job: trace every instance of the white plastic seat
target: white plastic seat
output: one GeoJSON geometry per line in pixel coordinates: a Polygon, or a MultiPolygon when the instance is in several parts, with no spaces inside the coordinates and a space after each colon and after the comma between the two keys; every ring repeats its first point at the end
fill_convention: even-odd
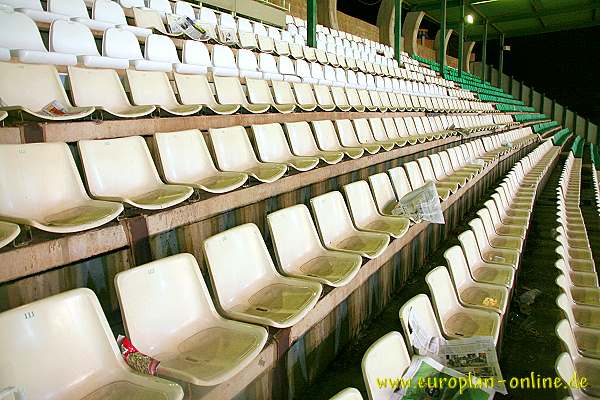
{"type": "Polygon", "coordinates": [[[275,58],[271,54],[265,53],[260,53],[258,60],[258,67],[262,75],[264,80],[273,80],[280,81],[284,79],[284,77],[278,70],[277,64],[275,58]]]}
{"type": "Polygon", "coordinates": [[[281,276],[276,270],[260,232],[255,224],[244,224],[215,235],[205,240],[203,246],[213,288],[220,306],[226,316],[243,321],[281,328],[290,327],[297,323],[314,307],[322,292],[322,286],[317,282],[281,276]]]}
{"type": "Polygon", "coordinates": [[[304,121],[299,122],[289,123],[284,124],[287,137],[291,147],[293,154],[301,156],[317,157],[329,164],[335,164],[341,161],[344,156],[344,152],[340,151],[326,151],[318,148],[314,137],[308,122],[304,121]]]}
{"type": "Polygon", "coordinates": [[[259,157],[261,161],[284,164],[299,171],[307,171],[316,167],[319,162],[317,157],[294,156],[289,147],[284,133],[282,127],[279,123],[270,123],[272,124],[252,125],[251,128],[258,152],[259,157]]]}
{"type": "Polygon", "coordinates": [[[178,132],[155,133],[154,137],[161,167],[166,183],[190,186],[212,193],[224,193],[241,187],[248,179],[248,174],[237,172],[224,172],[217,170],[213,162],[208,148],[202,133],[198,129],[178,132]]]}
{"type": "Polygon", "coordinates": [[[385,379],[400,379],[404,374],[410,365],[411,359],[402,336],[399,332],[393,331],[378,339],[368,348],[363,357],[361,365],[362,369],[363,377],[369,398],[369,400],[388,400],[393,398],[395,390],[392,385],[381,387],[379,383],[385,379]]]}
{"type": "Polygon", "coordinates": [[[361,147],[346,147],[342,146],[336,134],[335,128],[332,121],[328,120],[322,120],[320,121],[313,121],[311,122],[314,129],[316,139],[320,149],[327,151],[340,151],[344,153],[349,157],[353,159],[360,158],[364,153],[364,149],[361,147]]]}
{"type": "MultiPolygon", "coordinates": [[[[169,37],[163,35],[151,34],[146,38],[145,45],[145,49],[144,53],[147,60],[162,63],[170,63],[175,72],[183,74],[205,74],[209,71],[206,65],[202,65],[182,63],[179,58],[175,45],[169,37]]],[[[189,49],[187,53],[189,55],[189,49]]]]}
{"type": "Polygon", "coordinates": [[[97,21],[90,18],[86,5],[84,0],[48,0],[47,3],[48,11],[56,14],[65,15],[70,19],[86,26],[91,30],[102,31],[115,26],[114,24],[102,21],[97,21]]]}
{"type": "Polygon", "coordinates": [[[413,338],[413,333],[416,327],[412,325],[411,320],[417,319],[420,328],[433,338],[437,338],[442,339],[443,337],[439,323],[429,298],[426,294],[418,294],[410,299],[402,305],[399,311],[399,318],[402,326],[406,341],[411,345],[411,353],[416,354],[430,350],[417,348],[413,338]]]}
{"type": "Polygon", "coordinates": [[[230,46],[237,46],[239,41],[237,34],[237,26],[234,16],[226,12],[220,13],[219,22],[217,26],[217,40],[221,43],[230,46]]]}
{"type": "Polygon", "coordinates": [[[210,84],[206,75],[200,74],[181,74],[173,73],[181,103],[185,105],[192,105],[199,104],[217,114],[225,115],[232,114],[239,110],[241,104],[220,104],[216,101],[210,84]]]}
{"type": "Polygon", "coordinates": [[[79,107],[93,107],[99,111],[103,111],[121,118],[135,118],[147,115],[153,112],[157,108],[153,105],[142,105],[134,106],[130,103],[117,72],[111,69],[87,69],[69,66],[68,69],[69,80],[74,104],[79,107]]]}
{"type": "Polygon", "coordinates": [[[296,101],[299,107],[304,111],[314,111],[318,105],[312,85],[308,83],[304,82],[293,82],[293,91],[295,95],[296,101]]]}
{"type": "MultiPolygon", "coordinates": [[[[417,161],[410,161],[412,162],[405,163],[404,166],[412,188],[416,190],[421,187],[426,183],[423,175],[417,161]]],[[[436,188],[439,198],[443,201],[447,200],[451,193],[450,187],[438,187],[436,183],[436,188]]]]}
{"type": "Polygon", "coordinates": [[[328,400],[363,400],[363,398],[361,394],[357,389],[351,387],[342,390],[328,400]]]}
{"type": "Polygon", "coordinates": [[[202,105],[183,105],[178,102],[173,91],[166,73],[159,71],[140,71],[128,69],[126,73],[127,82],[131,92],[131,96],[132,100],[135,105],[155,105],[169,114],[176,116],[186,116],[196,114],[202,109],[202,105]]]}
{"type": "Polygon", "coordinates": [[[331,286],[337,287],[346,285],[356,276],[362,263],[361,255],[337,251],[327,250],[322,245],[308,209],[305,205],[300,204],[277,211],[266,216],[278,263],[283,273],[290,276],[316,281],[331,286]]]}
{"type": "Polygon", "coordinates": [[[17,238],[21,231],[19,225],[7,222],[0,221],[0,249],[5,246],[9,244],[16,238],[17,238]]]}
{"type": "Polygon", "coordinates": [[[127,335],[141,352],[160,360],[160,375],[201,386],[213,386],[229,380],[251,362],[263,348],[268,336],[266,329],[258,326],[225,319],[217,313],[194,255],[182,253],[142,265],[117,274],[115,278],[115,286],[127,335]],[[145,293],[153,293],[150,299],[146,297],[145,293]]]}
{"type": "MultiPolygon", "coordinates": [[[[589,400],[600,399],[600,395],[597,388],[598,370],[600,367],[597,363],[592,363],[591,367],[586,364],[584,373],[586,377],[591,373],[591,381],[587,382],[587,391],[595,390],[589,394],[580,387],[576,385],[565,385],[574,400],[589,400]]],[[[568,383],[573,381],[574,377],[582,377],[581,369],[578,371],[570,354],[566,352],[559,355],[556,362],[555,367],[557,374],[564,382],[568,383]]]]}
{"type": "Polygon", "coordinates": [[[230,48],[225,46],[219,45],[213,46],[211,57],[212,57],[212,64],[213,66],[209,69],[212,74],[218,76],[222,76],[237,77],[240,73],[235,60],[233,53],[230,48]]]}
{"type": "Polygon", "coordinates": [[[404,217],[396,216],[383,215],[379,213],[371,192],[369,185],[366,181],[358,181],[345,185],[343,189],[355,226],[359,229],[372,232],[385,233],[395,238],[399,238],[406,234],[410,225],[410,220],[404,217]]]}
{"type": "Polygon", "coordinates": [[[600,288],[582,287],[576,286],[570,281],[570,277],[564,274],[560,274],[556,279],[556,284],[567,296],[570,302],[577,305],[588,306],[600,306],[600,288]]]}
{"type": "Polygon", "coordinates": [[[68,19],[68,16],[45,11],[43,8],[40,0],[2,0],[2,4],[12,7],[18,12],[24,14],[36,22],[47,23],[52,23],[53,21],[62,19],[64,20],[68,19]]]}
{"type": "Polygon", "coordinates": [[[598,330],[576,327],[573,329],[568,319],[563,319],[556,325],[556,334],[564,343],[573,359],[600,359],[600,333],[598,330]]]}
{"type": "Polygon", "coordinates": [[[258,65],[256,57],[252,51],[247,49],[239,49],[237,53],[237,67],[239,71],[239,76],[243,78],[263,79],[263,74],[258,69],[258,65]]]}
{"type": "Polygon", "coordinates": [[[12,11],[0,10],[0,54],[4,54],[1,61],[10,61],[11,56],[23,63],[63,65],[73,65],[77,64],[77,59],[75,55],[53,52],[49,52],[46,48],[43,42],[38,28],[33,20],[24,14],[12,11]]]}
{"type": "Polygon", "coordinates": [[[18,114],[22,118],[24,113],[36,119],[47,120],[72,120],[86,117],[94,112],[94,107],[75,107],[71,105],[55,67],[51,65],[21,64],[0,62],[0,97],[4,105],[0,106],[0,110],[18,114]],[[66,114],[56,113],[48,113],[42,109],[54,101],[65,109],[66,114]]]}
{"type": "Polygon", "coordinates": [[[128,61],[123,59],[101,56],[98,50],[92,33],[88,27],[78,22],[63,20],[55,20],[50,27],[49,40],[49,49],[53,52],[63,53],[76,55],[79,62],[87,67],[102,68],[127,69],[129,65],[128,61]]]}
{"type": "Polygon", "coordinates": [[[132,7],[133,18],[134,20],[135,26],[139,28],[150,29],[154,32],[157,32],[164,35],[176,37],[181,36],[184,32],[171,32],[165,28],[164,21],[165,14],[161,15],[159,11],[148,8],[142,7],[132,7]]]}
{"type": "Polygon", "coordinates": [[[209,129],[210,137],[219,168],[224,171],[243,172],[262,182],[269,183],[276,181],[284,175],[287,170],[287,166],[283,164],[267,162],[259,162],[254,152],[252,145],[244,127],[240,126],[234,126],[229,128],[209,129]]]}
{"type": "Polygon", "coordinates": [[[144,59],[139,43],[138,39],[132,31],[120,28],[110,28],[105,31],[103,37],[103,55],[113,58],[122,59],[126,60],[129,65],[134,69],[144,71],[153,71],[172,72],[172,63],[152,61],[144,59]]]}
{"type": "Polygon", "coordinates": [[[217,31],[218,24],[217,17],[216,13],[211,8],[202,6],[199,11],[197,20],[199,24],[206,32],[206,33],[211,40],[217,40],[219,35],[217,31]]]}
{"type": "Polygon", "coordinates": [[[324,244],[328,249],[352,252],[371,259],[377,257],[387,248],[390,239],[387,234],[360,231],[355,228],[341,193],[334,191],[310,199],[310,201],[320,234],[324,244]]]}
{"type": "MultiPolygon", "coordinates": [[[[280,103],[275,101],[268,81],[262,79],[246,78],[246,86],[251,103],[256,104],[266,104],[282,113],[290,113],[297,107],[294,99],[288,96],[289,103],[280,103]]],[[[279,82],[277,83],[283,84],[283,82],[279,82]]]]}
{"type": "Polygon", "coordinates": [[[520,261],[520,254],[518,250],[492,247],[489,241],[482,223],[479,218],[475,218],[468,223],[475,236],[480,253],[482,258],[485,262],[494,263],[511,266],[513,268],[517,269],[520,261]]]}
{"type": "Polygon", "coordinates": [[[290,82],[301,82],[301,78],[297,76],[295,70],[294,65],[291,59],[285,56],[281,56],[277,59],[279,72],[283,76],[283,80],[290,82]]]}
{"type": "MultiPolygon", "coordinates": [[[[252,113],[263,113],[268,111],[274,105],[274,101],[266,103],[257,103],[255,102],[249,103],[245,93],[238,78],[231,76],[213,76],[213,79],[218,100],[220,104],[225,105],[225,104],[241,106],[243,109],[252,113]]],[[[270,90],[267,94],[258,89],[265,89],[260,87],[261,80],[256,80],[256,86],[258,87],[256,91],[252,90],[252,95],[257,93],[265,97],[270,97],[270,90]]],[[[287,110],[282,108],[283,111],[291,112],[294,107],[288,106],[287,110]]],[[[252,88],[252,83],[249,78],[246,83],[252,88]]]]}
{"type": "Polygon", "coordinates": [[[97,297],[90,289],[82,288],[69,291],[18,307],[0,314],[0,324],[2,335],[0,343],[0,364],[7,366],[0,377],[0,387],[16,386],[26,393],[27,398],[55,400],[62,399],[123,398],[141,398],[149,400],[183,400],[184,393],[180,385],[160,378],[139,374],[130,369],[124,360],[97,297]],[[22,347],[18,358],[11,356],[16,347],[22,347]],[[59,360],[69,360],[59,368],[55,367],[59,360]]]}
{"type": "Polygon", "coordinates": [[[383,215],[392,215],[392,210],[396,207],[398,200],[395,193],[389,176],[385,172],[377,174],[370,175],[368,179],[374,196],[378,211],[383,215]]]}
{"type": "Polygon", "coordinates": [[[449,274],[445,267],[437,267],[428,273],[425,279],[429,287],[438,318],[445,337],[450,339],[457,338],[466,338],[474,336],[491,336],[496,344],[497,343],[501,324],[501,319],[499,314],[493,311],[489,311],[465,307],[460,304],[455,291],[449,274]]]}
{"type": "Polygon", "coordinates": [[[89,192],[95,198],[120,201],[142,209],[155,210],[168,208],[184,201],[193,194],[193,188],[186,186],[165,184],[161,181],[145,141],[142,136],[131,136],[131,137],[103,140],[86,140],[78,142],[78,146],[89,192]]]}
{"type": "Polygon", "coordinates": [[[188,17],[192,20],[195,21],[197,17],[194,9],[190,3],[186,1],[183,1],[179,0],[175,2],[173,9],[173,13],[177,15],[188,17]]]}
{"type": "Polygon", "coordinates": [[[336,129],[341,143],[343,147],[350,147],[361,148],[365,149],[368,153],[373,154],[377,153],[381,148],[380,144],[375,143],[373,139],[370,143],[364,139],[362,143],[360,142],[351,120],[345,119],[336,119],[335,122],[336,129]]]}
{"type": "Polygon", "coordinates": [[[130,31],[138,38],[145,38],[152,33],[151,29],[128,25],[123,9],[119,4],[111,0],[94,0],[92,8],[92,17],[95,21],[107,23],[117,27],[118,28],[130,31]]]}

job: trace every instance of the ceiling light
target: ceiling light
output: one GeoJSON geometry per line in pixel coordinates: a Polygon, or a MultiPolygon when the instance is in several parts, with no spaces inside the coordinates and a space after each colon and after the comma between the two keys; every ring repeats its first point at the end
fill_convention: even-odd
{"type": "Polygon", "coordinates": [[[487,3],[498,1],[499,0],[481,0],[479,1],[475,1],[477,2],[470,3],[470,5],[477,5],[487,3]]]}
{"type": "Polygon", "coordinates": [[[474,18],[472,14],[469,14],[465,16],[465,23],[469,24],[473,24],[474,22],[474,18]]]}

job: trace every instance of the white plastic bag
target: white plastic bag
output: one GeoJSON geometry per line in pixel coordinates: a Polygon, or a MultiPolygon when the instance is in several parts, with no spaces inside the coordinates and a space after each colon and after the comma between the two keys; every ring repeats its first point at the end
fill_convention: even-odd
{"type": "Polygon", "coordinates": [[[26,398],[22,390],[12,386],[5,388],[0,388],[0,400],[26,400],[26,398]]]}
{"type": "Polygon", "coordinates": [[[423,221],[439,224],[445,224],[444,218],[435,184],[431,181],[427,181],[424,186],[410,192],[403,196],[392,211],[392,215],[404,216],[416,223],[423,221]]]}

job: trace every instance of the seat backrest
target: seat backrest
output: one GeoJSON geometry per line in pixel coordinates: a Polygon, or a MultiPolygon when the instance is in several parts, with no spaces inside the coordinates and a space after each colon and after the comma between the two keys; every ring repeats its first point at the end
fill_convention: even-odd
{"type": "Polygon", "coordinates": [[[399,332],[393,331],[380,338],[369,347],[365,353],[362,360],[362,373],[370,400],[387,400],[391,398],[395,390],[390,384],[383,388],[378,384],[381,380],[386,378],[395,379],[402,377],[407,368],[410,366],[411,359],[402,336],[399,332]]]}
{"type": "Polygon", "coordinates": [[[88,187],[92,196],[122,198],[127,198],[150,191],[162,184],[147,145],[143,137],[138,136],[101,140],[85,140],[77,142],[88,187]]]}
{"type": "Polygon", "coordinates": [[[442,179],[446,176],[445,171],[440,155],[437,153],[433,153],[428,156],[429,159],[431,164],[432,169],[435,175],[435,178],[440,179],[442,179]]]}
{"type": "Polygon", "coordinates": [[[577,343],[569,322],[567,319],[561,319],[556,326],[555,330],[557,335],[564,343],[569,353],[573,357],[577,357],[579,354],[577,343]]]}
{"type": "Polygon", "coordinates": [[[325,150],[335,151],[340,149],[342,147],[335,132],[335,128],[331,120],[323,120],[319,121],[312,121],[311,124],[312,124],[319,147],[325,150]]]}
{"type": "Polygon", "coordinates": [[[221,45],[214,45],[212,51],[212,64],[216,67],[222,67],[226,68],[237,69],[236,63],[233,52],[229,47],[221,45]]]}
{"type": "MultiPolygon", "coordinates": [[[[555,368],[559,377],[565,382],[571,382],[576,374],[576,370],[571,357],[569,353],[566,352],[559,355],[556,361],[555,368]]],[[[569,390],[572,394],[580,392],[580,389],[576,389],[571,386],[569,390]]],[[[582,397],[580,394],[580,397],[574,396],[573,399],[581,399],[592,398],[588,396],[582,397]]]]}
{"type": "Polygon", "coordinates": [[[144,0],[118,0],[120,4],[123,8],[132,8],[145,7],[145,5],[144,0]]]}
{"type": "Polygon", "coordinates": [[[307,207],[303,203],[282,209],[267,215],[267,220],[277,259],[280,266],[283,271],[288,271],[297,270],[297,267],[304,264],[322,254],[323,248],[318,235],[317,230],[307,207]]]}
{"type": "Polygon", "coordinates": [[[479,210],[478,209],[477,213],[482,223],[485,230],[485,232],[488,237],[491,235],[495,235],[495,230],[493,221],[489,211],[487,208],[483,208],[479,210]]]}
{"type": "Polygon", "coordinates": [[[342,195],[339,191],[333,191],[310,199],[311,205],[320,234],[323,241],[326,246],[333,244],[351,235],[355,230],[354,226],[342,195]]]}
{"type": "Polygon", "coordinates": [[[383,126],[389,138],[397,138],[400,136],[399,135],[396,124],[393,118],[389,117],[387,118],[383,118],[381,119],[383,124],[383,126]]]}
{"type": "Polygon", "coordinates": [[[309,64],[304,60],[300,59],[295,61],[295,68],[297,76],[301,77],[302,78],[310,78],[312,77],[309,64]]]}
{"type": "Polygon", "coordinates": [[[202,7],[199,12],[198,19],[202,24],[206,24],[215,26],[218,24],[217,20],[217,16],[215,12],[211,9],[207,7],[203,6],[202,7]]]}
{"type": "Polygon", "coordinates": [[[201,42],[193,40],[186,40],[183,42],[182,55],[182,59],[183,63],[204,66],[212,66],[210,55],[208,50],[205,44],[201,42]]]}
{"type": "Polygon", "coordinates": [[[246,131],[244,127],[240,126],[234,126],[226,128],[209,129],[210,137],[217,160],[218,165],[222,170],[243,172],[258,165],[258,161],[254,152],[246,131]]]}
{"type": "Polygon", "coordinates": [[[29,109],[33,111],[38,111],[53,101],[56,100],[64,106],[70,106],[70,104],[55,67],[50,65],[7,63],[2,62],[0,65],[0,97],[6,106],[21,106],[29,109]]]}
{"type": "Polygon", "coordinates": [[[211,105],[215,104],[214,94],[206,76],[201,74],[185,74],[173,73],[179,96],[182,104],[191,105],[202,104],[211,105]]]}
{"type": "Polygon", "coordinates": [[[122,59],[139,60],[144,58],[137,38],[134,33],[126,29],[114,28],[109,28],[104,32],[102,46],[104,56],[122,59]]]}
{"type": "Polygon", "coordinates": [[[395,192],[398,199],[402,199],[403,196],[412,191],[411,185],[406,173],[405,169],[401,167],[396,167],[388,170],[389,175],[395,192]]]}
{"type": "Polygon", "coordinates": [[[237,28],[238,32],[246,32],[253,33],[252,23],[248,19],[240,17],[238,17],[237,20],[237,28]]]}
{"type": "Polygon", "coordinates": [[[376,140],[382,141],[386,141],[390,138],[387,136],[385,128],[382,122],[381,118],[369,118],[368,120],[371,129],[370,129],[372,133],[376,140]]]}
{"type": "Polygon", "coordinates": [[[80,55],[100,56],[91,30],[86,26],[78,22],[58,19],[51,23],[49,37],[49,50],[55,52],[80,55]]]}
{"type": "Polygon", "coordinates": [[[159,71],[140,71],[128,69],[126,75],[134,105],[158,105],[166,107],[173,107],[179,105],[173,91],[166,73],[159,71]]]}
{"type": "Polygon", "coordinates": [[[275,74],[279,73],[276,61],[272,54],[265,53],[259,53],[258,64],[260,71],[275,74]]]}
{"type": "Polygon", "coordinates": [[[208,329],[214,326],[220,318],[214,306],[196,260],[192,254],[182,253],[164,258],[118,273],[115,277],[115,286],[127,335],[142,353],[152,356],[163,354],[176,354],[180,352],[178,346],[192,335],[204,329],[208,329]]]}
{"type": "Polygon", "coordinates": [[[43,9],[40,0],[4,0],[1,2],[5,5],[15,8],[23,8],[37,10],[42,11],[43,9]]]}
{"type": "Polygon", "coordinates": [[[293,153],[295,154],[304,156],[317,154],[319,151],[310,126],[307,121],[301,121],[299,122],[285,123],[284,126],[293,153]]]}
{"type": "Polygon", "coordinates": [[[184,131],[160,133],[155,133],[154,138],[156,145],[159,160],[163,174],[167,182],[175,183],[192,182],[215,175],[217,172],[203,135],[198,129],[184,131]]]}
{"type": "Polygon", "coordinates": [[[422,157],[418,159],[417,158],[417,162],[424,180],[427,181],[431,181],[436,182],[436,179],[430,159],[427,157],[422,157]]]}
{"type": "Polygon", "coordinates": [[[335,121],[335,125],[342,145],[349,147],[355,147],[360,146],[360,144],[355,131],[351,120],[347,119],[339,119],[335,121]]]}
{"type": "Polygon", "coordinates": [[[457,288],[461,288],[463,285],[472,283],[473,281],[465,258],[461,247],[457,245],[450,248],[444,252],[444,256],[446,260],[453,279],[454,283],[457,288]]]}
{"type": "Polygon", "coordinates": [[[262,23],[258,22],[254,22],[253,25],[254,29],[254,33],[261,36],[268,36],[268,32],[266,28],[262,23]]]}
{"type": "Polygon", "coordinates": [[[424,178],[417,162],[412,160],[411,162],[404,164],[404,166],[412,188],[416,190],[425,184],[424,178]]]}
{"type": "Polygon", "coordinates": [[[146,2],[149,8],[159,11],[162,14],[169,14],[173,13],[173,11],[169,0],[146,0],[146,2]]]}
{"type": "Polygon", "coordinates": [[[72,97],[75,105],[80,107],[95,106],[101,106],[106,108],[115,110],[126,109],[131,106],[116,70],[111,69],[81,68],[79,67],[69,66],[68,71],[72,97]]]}
{"type": "Polygon", "coordinates": [[[454,287],[447,269],[442,266],[438,266],[427,274],[425,279],[428,285],[434,304],[443,326],[445,321],[453,310],[462,308],[458,301],[454,287]]]}
{"type": "Polygon", "coordinates": [[[176,1],[174,8],[174,14],[175,14],[188,17],[193,20],[196,20],[196,13],[194,9],[190,3],[186,1],[176,1]]]}
{"type": "Polygon", "coordinates": [[[145,45],[145,58],[152,61],[172,63],[178,63],[180,62],[175,45],[169,37],[165,35],[151,34],[146,38],[145,45]]]}
{"type": "Polygon", "coordinates": [[[118,349],[112,332],[96,296],[90,289],[80,288],[56,295],[0,313],[0,364],[4,366],[0,372],[0,382],[2,386],[15,386],[23,390],[29,399],[69,399],[82,398],[97,389],[98,382],[108,382],[118,376],[119,371],[128,369],[118,349]],[[14,349],[19,349],[17,357],[14,349]],[[58,369],[57,363],[63,359],[58,369]]]}
{"type": "Polygon", "coordinates": [[[271,282],[279,277],[257,225],[249,224],[240,225],[210,237],[203,242],[204,252],[214,290],[217,295],[219,303],[224,310],[229,310],[253,294],[249,287],[258,290],[262,285],[266,286],[271,282]]]}
{"type": "Polygon", "coordinates": [[[118,25],[126,25],[127,23],[125,15],[123,9],[119,4],[114,1],[110,0],[95,0],[92,9],[92,18],[95,20],[111,23],[118,25]]]}
{"type": "Polygon", "coordinates": [[[395,205],[398,201],[394,192],[389,176],[385,172],[368,176],[369,181],[375,200],[378,209],[380,213],[389,212],[390,207],[395,205]]]}
{"type": "Polygon", "coordinates": [[[478,244],[474,233],[470,230],[467,230],[458,235],[458,239],[464,252],[465,257],[467,262],[469,266],[473,267],[482,262],[480,248],[478,244]]]}
{"type": "Polygon", "coordinates": [[[66,143],[35,143],[37,144],[0,145],[0,215],[29,219],[47,215],[49,211],[61,210],[78,205],[84,200],[89,199],[69,148],[66,143]]]}
{"type": "Polygon", "coordinates": [[[436,154],[438,154],[439,155],[442,165],[445,174],[450,174],[454,173],[450,157],[447,151],[443,151],[436,154]]]}
{"type": "Polygon", "coordinates": [[[284,163],[292,158],[293,156],[289,147],[281,124],[277,123],[270,123],[272,124],[252,125],[251,128],[257,147],[259,156],[262,161],[273,162],[279,162],[284,163]]]}
{"type": "Polygon", "coordinates": [[[369,186],[368,181],[361,180],[343,186],[343,190],[351,212],[354,222],[359,226],[364,226],[375,220],[379,217],[378,211],[369,186]]]}
{"type": "Polygon", "coordinates": [[[258,71],[258,65],[257,60],[255,54],[251,50],[245,49],[239,49],[237,53],[237,65],[238,69],[242,70],[251,71],[258,71]]]}
{"type": "Polygon", "coordinates": [[[431,337],[443,338],[439,324],[431,303],[429,297],[425,294],[422,293],[415,296],[403,304],[399,311],[399,316],[405,337],[405,340],[413,346],[413,352],[417,354],[417,349],[411,339],[412,334],[416,328],[413,321],[417,321],[419,329],[425,330],[431,337]]]}
{"type": "Polygon", "coordinates": [[[47,0],[47,11],[58,14],[66,15],[72,18],[76,17],[89,19],[89,15],[84,0],[47,0]]]}
{"type": "Polygon", "coordinates": [[[33,20],[24,14],[17,12],[0,10],[0,46],[9,49],[18,49],[40,51],[44,52],[47,51],[41,37],[40,33],[36,24],[33,20]]]}
{"type": "Polygon", "coordinates": [[[368,120],[363,118],[353,119],[352,121],[355,128],[356,134],[358,138],[361,143],[376,143],[376,139],[373,135],[373,132],[370,125],[368,120]]]}
{"type": "Polygon", "coordinates": [[[278,59],[278,65],[279,71],[281,74],[288,75],[296,75],[296,73],[293,62],[292,61],[289,57],[285,56],[280,56],[278,59]]]}

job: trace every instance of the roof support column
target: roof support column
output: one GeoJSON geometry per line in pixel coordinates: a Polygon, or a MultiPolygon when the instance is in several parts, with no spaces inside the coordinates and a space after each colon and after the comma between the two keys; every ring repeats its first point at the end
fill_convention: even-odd
{"type": "Polygon", "coordinates": [[[445,77],[446,45],[446,16],[447,0],[441,0],[440,2],[441,6],[440,11],[441,11],[440,32],[438,33],[439,41],[438,46],[439,52],[438,61],[440,68],[440,73],[443,79],[445,77]]]}
{"type": "Polygon", "coordinates": [[[458,74],[460,78],[462,75],[464,59],[464,43],[465,23],[464,18],[465,20],[465,7],[464,0],[460,0],[460,22],[458,52],[458,74]]]}
{"type": "Polygon", "coordinates": [[[500,34],[500,45],[499,64],[498,83],[498,87],[502,89],[502,80],[504,61],[504,34],[500,34]]]}
{"type": "Polygon", "coordinates": [[[394,41],[395,57],[399,64],[401,62],[402,40],[402,35],[401,37],[402,31],[402,0],[395,0],[394,11],[395,15],[394,36],[394,41]]]}
{"type": "Polygon", "coordinates": [[[484,25],[484,30],[482,46],[482,79],[484,82],[487,81],[487,52],[488,30],[488,22],[486,19],[484,25]]]}
{"type": "Polygon", "coordinates": [[[307,0],[307,45],[311,47],[316,47],[316,36],[317,14],[317,7],[316,0],[307,0]]]}
{"type": "Polygon", "coordinates": [[[404,42],[404,48],[411,56],[418,55],[418,49],[417,38],[420,25],[422,20],[426,13],[422,11],[417,11],[415,12],[408,12],[406,15],[403,26],[402,26],[404,42]]]}

